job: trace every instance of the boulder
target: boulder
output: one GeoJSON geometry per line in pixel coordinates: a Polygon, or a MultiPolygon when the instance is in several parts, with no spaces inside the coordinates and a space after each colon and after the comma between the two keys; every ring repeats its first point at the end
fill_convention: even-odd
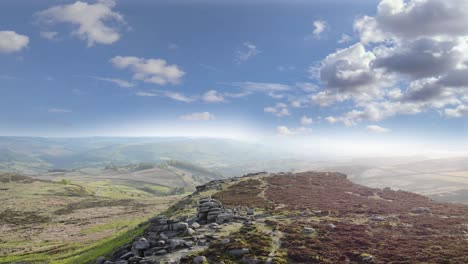
{"type": "Polygon", "coordinates": [[[218,214],[216,219],[216,223],[220,224],[231,221],[234,217],[235,216],[231,213],[221,213],[219,214],[218,214]]]}
{"type": "Polygon", "coordinates": [[[181,239],[171,239],[169,242],[169,244],[172,250],[173,249],[180,248],[180,247],[184,247],[185,245],[185,241],[181,239]]]}
{"type": "Polygon", "coordinates": [[[195,230],[191,229],[193,228],[188,228],[184,233],[185,236],[193,236],[195,234],[195,230]]]}
{"type": "Polygon", "coordinates": [[[144,250],[149,248],[150,246],[150,244],[146,238],[143,237],[141,238],[137,241],[133,243],[133,248],[140,250],[144,250]]]}
{"type": "Polygon", "coordinates": [[[188,226],[188,224],[184,222],[180,222],[172,224],[172,230],[177,231],[183,231],[187,230],[188,226]]]}

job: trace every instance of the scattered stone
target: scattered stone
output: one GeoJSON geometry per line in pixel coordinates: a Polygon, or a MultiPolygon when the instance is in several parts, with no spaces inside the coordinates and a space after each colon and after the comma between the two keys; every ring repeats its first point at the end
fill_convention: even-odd
{"type": "Polygon", "coordinates": [[[416,208],[412,208],[410,211],[410,212],[419,214],[426,213],[430,213],[431,211],[431,209],[427,207],[414,207],[416,208]]]}
{"type": "Polygon", "coordinates": [[[221,240],[220,243],[220,244],[224,245],[230,243],[230,239],[229,238],[225,238],[221,240]]]}
{"type": "Polygon", "coordinates": [[[249,208],[247,211],[247,215],[254,215],[255,213],[255,208],[249,208]]]}
{"type": "Polygon", "coordinates": [[[242,248],[240,249],[233,249],[228,251],[229,254],[233,256],[238,257],[242,256],[248,253],[249,253],[249,249],[247,248],[242,248]]]}
{"type": "Polygon", "coordinates": [[[205,262],[207,262],[207,260],[205,256],[198,256],[194,258],[193,261],[194,264],[201,264],[205,262]]]}
{"type": "Polygon", "coordinates": [[[362,262],[365,263],[374,263],[374,257],[371,255],[367,255],[369,256],[365,256],[362,258],[362,262]]]}
{"type": "Polygon", "coordinates": [[[370,219],[371,221],[375,221],[380,222],[385,221],[385,218],[382,217],[377,215],[373,215],[370,219]]]}
{"type": "Polygon", "coordinates": [[[303,231],[304,234],[311,234],[316,232],[317,231],[313,228],[309,227],[305,227],[303,231]]]}

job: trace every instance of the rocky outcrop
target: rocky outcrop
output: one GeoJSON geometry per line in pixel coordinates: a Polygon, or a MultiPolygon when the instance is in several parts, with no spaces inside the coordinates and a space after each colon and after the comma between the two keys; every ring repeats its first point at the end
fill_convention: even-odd
{"type": "MultiPolygon", "coordinates": [[[[248,222],[253,216],[247,217],[247,210],[241,214],[236,210],[226,209],[220,201],[210,197],[200,198],[196,206],[197,210],[196,214],[190,217],[176,218],[169,218],[163,215],[154,217],[149,220],[149,226],[144,233],[142,237],[137,238],[133,243],[122,248],[112,255],[109,261],[102,256],[95,262],[101,264],[148,264],[167,263],[161,259],[165,256],[172,255],[177,251],[184,250],[187,252],[199,250],[207,247],[216,241],[222,243],[223,239],[213,234],[221,229],[222,224],[233,222],[248,222]]],[[[207,260],[204,256],[197,256],[193,258],[193,263],[203,263],[207,260]]],[[[184,254],[172,259],[173,263],[178,263],[179,259],[188,256],[184,254]]],[[[244,252],[245,250],[238,251],[232,251],[236,255],[240,252],[244,252]]]]}

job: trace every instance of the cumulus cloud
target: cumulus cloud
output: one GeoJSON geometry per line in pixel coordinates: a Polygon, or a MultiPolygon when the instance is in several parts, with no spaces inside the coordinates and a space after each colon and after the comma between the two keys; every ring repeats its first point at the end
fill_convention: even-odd
{"type": "Polygon", "coordinates": [[[285,136],[302,135],[307,134],[311,132],[311,129],[306,127],[288,128],[287,126],[283,126],[277,126],[276,128],[276,132],[278,135],[285,136]]]}
{"type": "Polygon", "coordinates": [[[249,42],[244,42],[241,48],[237,50],[236,55],[235,61],[239,64],[240,64],[249,60],[262,52],[262,51],[257,48],[257,46],[249,42]]]}
{"type": "Polygon", "coordinates": [[[313,26],[314,28],[313,32],[314,36],[318,37],[322,33],[324,32],[327,27],[327,23],[325,21],[321,20],[317,20],[313,22],[313,26]]]}
{"type": "Polygon", "coordinates": [[[170,65],[163,59],[149,59],[141,58],[130,56],[116,56],[109,61],[117,68],[122,69],[129,68],[133,73],[133,79],[156,84],[160,85],[171,84],[176,84],[180,83],[181,79],[185,74],[176,64],[170,65]]]}
{"type": "Polygon", "coordinates": [[[300,124],[304,126],[308,126],[312,124],[313,124],[313,119],[306,116],[302,116],[300,122],[302,123],[300,124]]]}
{"type": "Polygon", "coordinates": [[[387,128],[386,128],[376,125],[370,125],[366,127],[367,131],[375,133],[385,133],[391,131],[387,128]]]}
{"type": "Polygon", "coordinates": [[[467,116],[468,116],[468,106],[464,105],[460,105],[455,108],[448,108],[444,110],[445,117],[446,116],[452,118],[467,116]]]}
{"type": "Polygon", "coordinates": [[[209,112],[197,112],[186,115],[180,116],[179,118],[183,120],[194,121],[205,121],[212,120],[216,117],[214,115],[209,112]]]}
{"type": "Polygon", "coordinates": [[[203,93],[202,99],[203,101],[212,103],[223,102],[225,101],[224,97],[222,94],[215,90],[209,90],[211,91],[207,91],[204,95],[203,93]]]}
{"type": "Polygon", "coordinates": [[[37,14],[40,22],[44,25],[48,26],[60,23],[67,23],[71,24],[75,27],[71,34],[85,41],[89,47],[97,43],[100,44],[111,44],[119,40],[120,36],[119,30],[119,26],[124,25],[125,21],[123,17],[119,12],[112,11],[116,4],[116,2],[112,0],[98,0],[97,2],[92,4],[80,1],[70,4],[54,6],[42,11],[37,14]]]}
{"type": "Polygon", "coordinates": [[[468,2],[463,0],[411,0],[407,1],[401,0],[382,0],[378,6],[376,17],[365,17],[355,22],[360,25],[356,28],[365,41],[370,39],[362,35],[364,31],[366,34],[371,31],[384,33],[385,38],[400,37],[398,38],[414,39],[424,37],[457,36],[468,34],[468,29],[466,25],[468,22],[468,2]]]}
{"type": "Polygon", "coordinates": [[[98,77],[93,77],[98,80],[107,82],[112,83],[124,88],[130,88],[134,87],[134,84],[124,80],[116,78],[98,77]]]}
{"type": "Polygon", "coordinates": [[[0,31],[0,53],[10,53],[17,52],[27,47],[27,46],[29,42],[29,37],[24,35],[19,34],[13,31],[0,31]]]}
{"type": "Polygon", "coordinates": [[[280,135],[285,136],[294,135],[294,132],[289,129],[288,127],[284,126],[278,126],[276,129],[277,134],[280,135]]]}
{"type": "Polygon", "coordinates": [[[449,117],[459,117],[464,115],[464,106],[468,100],[468,27],[468,2],[461,0],[380,0],[375,16],[365,16],[357,19],[354,24],[354,29],[358,32],[360,42],[330,54],[317,65],[310,67],[313,75],[321,84],[321,88],[309,96],[312,103],[325,107],[340,102],[349,101],[353,109],[336,116],[330,116],[326,120],[331,123],[342,122],[347,125],[353,125],[364,120],[377,121],[396,115],[405,114],[417,114],[432,110],[440,111],[449,117]]]}
{"type": "Polygon", "coordinates": [[[282,103],[277,103],[275,106],[271,107],[266,107],[264,108],[264,112],[273,114],[278,117],[282,117],[291,115],[288,108],[286,104],[282,103]]]}

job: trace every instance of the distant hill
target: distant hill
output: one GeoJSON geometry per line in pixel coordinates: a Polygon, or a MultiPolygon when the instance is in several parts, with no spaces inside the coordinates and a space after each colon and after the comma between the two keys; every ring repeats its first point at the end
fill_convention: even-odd
{"type": "Polygon", "coordinates": [[[160,138],[114,138],[110,137],[82,138],[39,138],[17,137],[0,137],[0,171],[14,171],[22,173],[34,174],[39,171],[47,171],[53,169],[72,169],[97,166],[116,165],[120,166],[135,163],[163,163],[169,160],[185,161],[205,168],[221,171],[225,169],[225,174],[234,175],[245,172],[242,168],[249,170],[242,165],[254,162],[260,163],[284,158],[284,152],[261,145],[225,139],[160,138]]]}

